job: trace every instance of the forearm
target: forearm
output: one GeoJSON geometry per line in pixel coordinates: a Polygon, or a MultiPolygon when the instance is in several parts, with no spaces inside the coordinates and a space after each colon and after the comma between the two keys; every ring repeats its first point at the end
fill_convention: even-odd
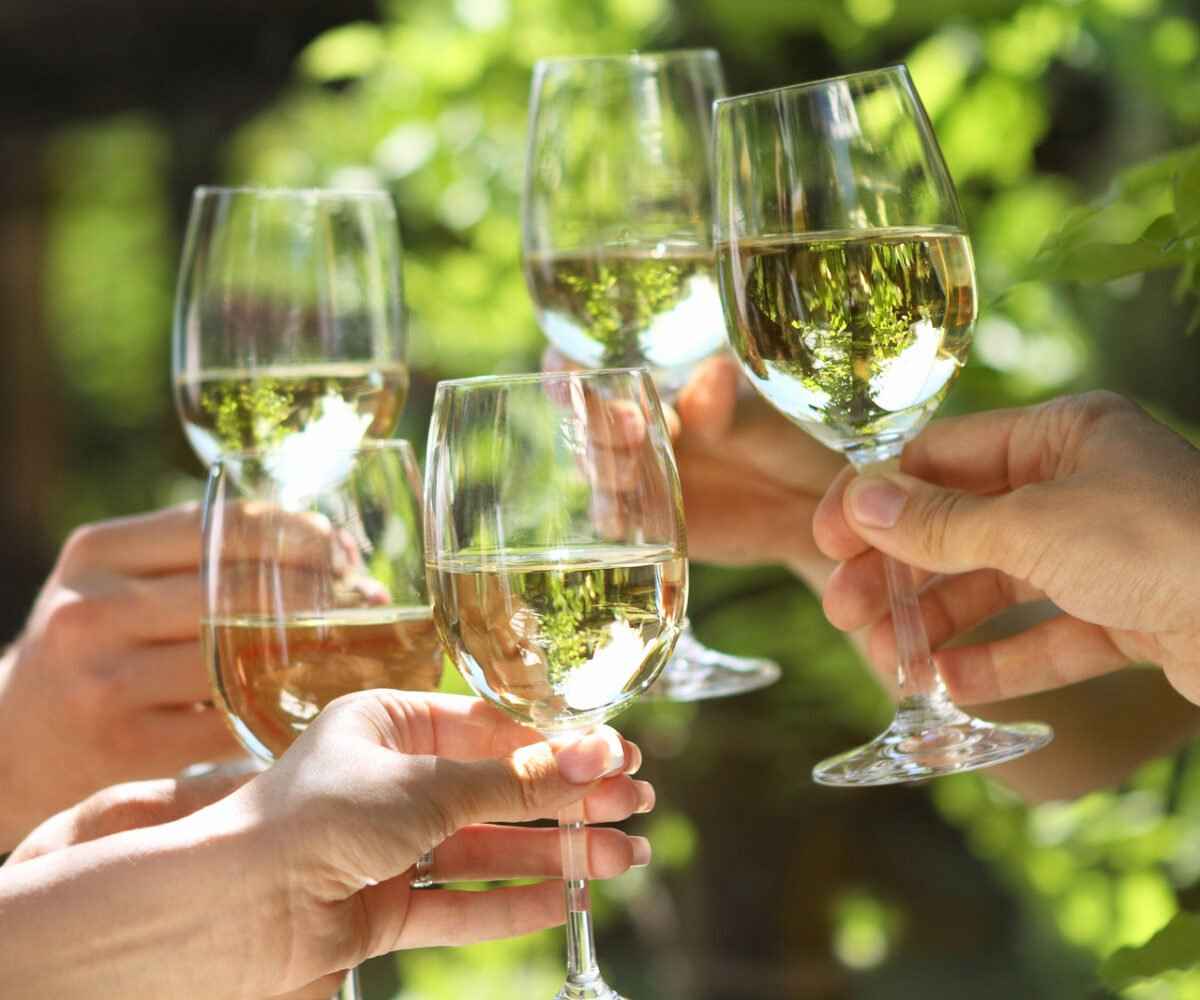
{"type": "MultiPolygon", "coordinates": [[[[1042,721],[1052,725],[1056,737],[1046,748],[1010,763],[990,768],[988,774],[997,778],[1028,802],[1075,798],[1090,791],[1116,786],[1144,763],[1170,753],[1200,735],[1200,709],[1177,693],[1160,670],[1153,668],[1130,668],[1067,687],[998,703],[963,706],[973,714],[995,722],[1042,721]]],[[[867,664],[865,631],[847,636],[867,664]]],[[[894,701],[899,695],[894,683],[883,684],[894,701]]]]}
{"type": "Polygon", "coordinates": [[[1144,763],[1174,751],[1200,734],[1200,708],[1176,693],[1159,669],[1131,668],[1055,691],[990,705],[971,707],[978,716],[995,721],[1039,720],[1051,724],[1056,736],[1049,746],[1029,756],[994,769],[992,773],[1030,802],[1072,798],[1093,790],[1117,785],[1144,763]]]}
{"type": "Polygon", "coordinates": [[[0,870],[0,997],[18,998],[122,996],[231,997],[246,995],[249,975],[262,972],[264,956],[255,954],[256,936],[248,932],[256,909],[273,903],[253,892],[253,870],[246,862],[248,833],[227,822],[225,833],[212,833],[213,824],[189,820],[118,834],[0,870]]]}

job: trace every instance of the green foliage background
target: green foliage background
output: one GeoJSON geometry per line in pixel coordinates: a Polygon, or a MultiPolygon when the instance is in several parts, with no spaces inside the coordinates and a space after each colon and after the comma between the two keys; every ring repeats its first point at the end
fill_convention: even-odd
{"type": "MultiPolygon", "coordinates": [[[[979,410],[1100,384],[1135,395],[1184,428],[1200,424],[1194,384],[1200,345],[1184,336],[1194,317],[1200,206],[1200,163],[1188,144],[1200,137],[1200,32],[1192,0],[396,0],[384,0],[380,24],[345,24],[304,51],[286,94],[234,136],[222,137],[226,180],[285,185],[387,186],[400,206],[416,382],[401,432],[421,442],[433,383],[440,377],[535,367],[542,346],[518,267],[518,215],[529,70],[541,55],[707,45],[721,49],[732,91],[751,90],[902,60],[909,64],[932,117],[970,218],[985,303],[971,364],[946,408],[979,410]]],[[[777,657],[786,679],[771,691],[722,704],[639,708],[627,726],[646,747],[661,806],[647,824],[657,861],[597,892],[605,961],[632,997],[1086,997],[1118,995],[1145,1000],[1200,997],[1200,941],[1184,916],[1149,950],[1111,959],[1101,986],[1099,963],[1165,928],[1195,893],[1200,871],[1200,768],[1189,753],[1150,765],[1124,788],[1030,809],[977,775],[858,798],[814,791],[806,776],[813,761],[877,728],[887,708],[810,596],[780,570],[697,572],[691,609],[701,635],[722,648],[777,657]]],[[[47,281],[76,462],[52,513],[60,527],[195,494],[197,477],[166,410],[167,335],[181,210],[167,198],[168,130],[151,116],[129,115],[64,130],[52,150],[55,189],[47,281]]],[[[370,995],[409,999],[550,997],[559,980],[559,936],[550,934],[459,951],[418,953],[373,963],[370,995]]]]}

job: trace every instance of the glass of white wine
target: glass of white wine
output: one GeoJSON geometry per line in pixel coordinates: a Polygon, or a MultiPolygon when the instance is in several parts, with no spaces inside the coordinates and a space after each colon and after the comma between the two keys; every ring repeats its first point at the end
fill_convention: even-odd
{"type": "MultiPolygon", "coordinates": [[[[523,263],[527,283],[541,327],[551,344],[571,362],[589,368],[640,365],[649,367],[659,392],[671,401],[699,361],[727,347],[712,246],[711,104],[725,89],[719,53],[710,49],[542,59],[533,73],[523,206],[523,263]]],[[[779,678],[779,666],[767,660],[731,656],[705,647],[685,628],[675,655],[654,693],[676,700],[693,700],[739,693],[766,686],[779,678]]]]}
{"type": "MultiPolygon", "coordinates": [[[[432,692],[440,686],[443,659],[426,584],[419,471],[411,447],[403,440],[367,442],[352,450],[329,448],[306,455],[300,468],[281,468],[267,452],[228,453],[211,465],[204,507],[202,582],[205,611],[201,633],[216,702],[242,745],[265,765],[279,757],[329,702],[349,692],[379,688],[432,692]]],[[[360,996],[353,969],[341,990],[345,1000],[360,996]]]]}
{"type": "MultiPolygon", "coordinates": [[[[720,100],[715,104],[715,231],[720,287],[731,344],[751,382],[777,409],[827,446],[840,450],[859,471],[895,468],[905,444],[923,428],[965,363],[977,309],[973,253],[956,192],[924,109],[905,66],[894,67],[720,100]]],[[[995,725],[965,714],[952,703],[931,655],[910,569],[885,556],[884,561],[896,634],[901,699],[893,725],[874,742],[816,765],[814,779],[830,785],[875,785],[915,780],[1001,763],[1042,747],[1053,737],[1049,727],[1039,723],[995,725]]]]}
{"type": "Polygon", "coordinates": [[[399,232],[391,196],[381,191],[201,187],[195,191],[183,249],[176,295],[172,358],[175,399],[188,440],[205,466],[227,451],[354,447],[362,439],[388,437],[393,431],[407,394],[406,339],[399,232]]]}
{"type": "MultiPolygon", "coordinates": [[[[426,554],[435,619],[445,647],[474,691],[519,721],[549,736],[583,732],[615,716],[648,688],[669,659],[683,622],[687,590],[686,550],[680,485],[658,397],[645,369],[521,375],[439,383],[430,431],[425,486],[426,554]]],[[[599,974],[588,898],[586,834],[582,802],[560,813],[567,910],[568,974],[558,1000],[620,1000],[599,974]]]]}

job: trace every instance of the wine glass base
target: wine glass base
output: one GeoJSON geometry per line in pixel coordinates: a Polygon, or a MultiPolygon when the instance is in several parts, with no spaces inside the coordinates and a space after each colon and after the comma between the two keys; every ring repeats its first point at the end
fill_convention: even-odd
{"type": "Polygon", "coordinates": [[[555,1000],[627,1000],[605,983],[601,977],[598,976],[585,984],[567,982],[556,995],[555,1000]]]}
{"type": "Polygon", "coordinates": [[[711,699],[745,693],[771,685],[779,679],[781,672],[779,665],[768,659],[740,657],[710,649],[696,639],[689,625],[685,625],[670,660],[657,681],[650,688],[646,697],[684,702],[711,699]]]}
{"type": "Polygon", "coordinates": [[[814,767],[812,774],[816,783],[833,786],[873,786],[919,781],[994,765],[1020,757],[1047,745],[1053,738],[1052,728],[1041,723],[994,724],[958,712],[955,719],[919,729],[898,720],[876,739],[858,748],[825,760],[814,767]]]}

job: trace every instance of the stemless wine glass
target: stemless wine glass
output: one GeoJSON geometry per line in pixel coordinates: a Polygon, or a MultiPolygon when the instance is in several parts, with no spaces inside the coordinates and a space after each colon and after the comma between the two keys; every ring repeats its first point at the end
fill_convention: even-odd
{"type": "MultiPolygon", "coordinates": [[[[444,644],[469,685],[481,696],[543,734],[580,733],[613,717],[648,688],[668,659],[680,630],[686,603],[687,569],[680,485],[657,394],[645,370],[602,370],[443,381],[436,392],[425,482],[426,548],[435,618],[444,644]]],[[[558,1000],[620,1000],[601,977],[596,960],[587,887],[587,853],[582,802],[559,813],[567,907],[568,975],[558,1000]]]]}
{"type": "MultiPolygon", "coordinates": [[[[733,349],[753,383],[775,407],[826,445],[841,450],[858,471],[895,467],[905,443],[925,425],[965,361],[977,309],[974,266],[962,211],[927,116],[904,65],[721,100],[715,105],[715,228],[721,294],[733,349]]],[[[952,704],[932,658],[909,568],[884,557],[896,635],[901,702],[891,728],[869,744],[818,764],[813,773],[818,782],[836,785],[870,785],[908,781],[995,764],[1040,748],[1052,738],[1050,727],[1037,723],[996,725],[971,717],[952,704]]]]}
{"type": "MultiPolygon", "coordinates": [[[[256,451],[226,454],[211,467],[204,506],[202,578],[205,607],[201,636],[217,702],[243,746],[265,764],[279,756],[331,700],[349,692],[377,688],[429,691],[439,687],[443,661],[426,586],[419,474],[410,445],[401,440],[367,442],[352,450],[329,448],[296,458],[299,467],[280,467],[277,453],[256,451]]],[[[358,997],[357,975],[351,970],[340,995],[348,1000],[358,997]]]]}
{"type": "Polygon", "coordinates": [[[190,444],[206,466],[223,453],[247,449],[304,451],[326,447],[352,447],[365,438],[390,436],[402,409],[408,384],[399,236],[393,202],[386,192],[202,187],[195,191],[182,255],[175,306],[172,361],[176,403],[190,444]]]}
{"type": "MultiPolygon", "coordinates": [[[[712,239],[711,103],[725,91],[719,55],[712,49],[541,60],[533,73],[523,209],[523,260],[527,284],[542,328],[550,342],[570,360],[588,368],[647,364],[662,395],[672,399],[698,362],[725,347],[726,338],[714,270],[712,239]]],[[[771,661],[730,656],[704,647],[685,627],[673,659],[655,691],[678,701],[715,697],[760,688],[778,679],[779,667],[771,661]]]]}

